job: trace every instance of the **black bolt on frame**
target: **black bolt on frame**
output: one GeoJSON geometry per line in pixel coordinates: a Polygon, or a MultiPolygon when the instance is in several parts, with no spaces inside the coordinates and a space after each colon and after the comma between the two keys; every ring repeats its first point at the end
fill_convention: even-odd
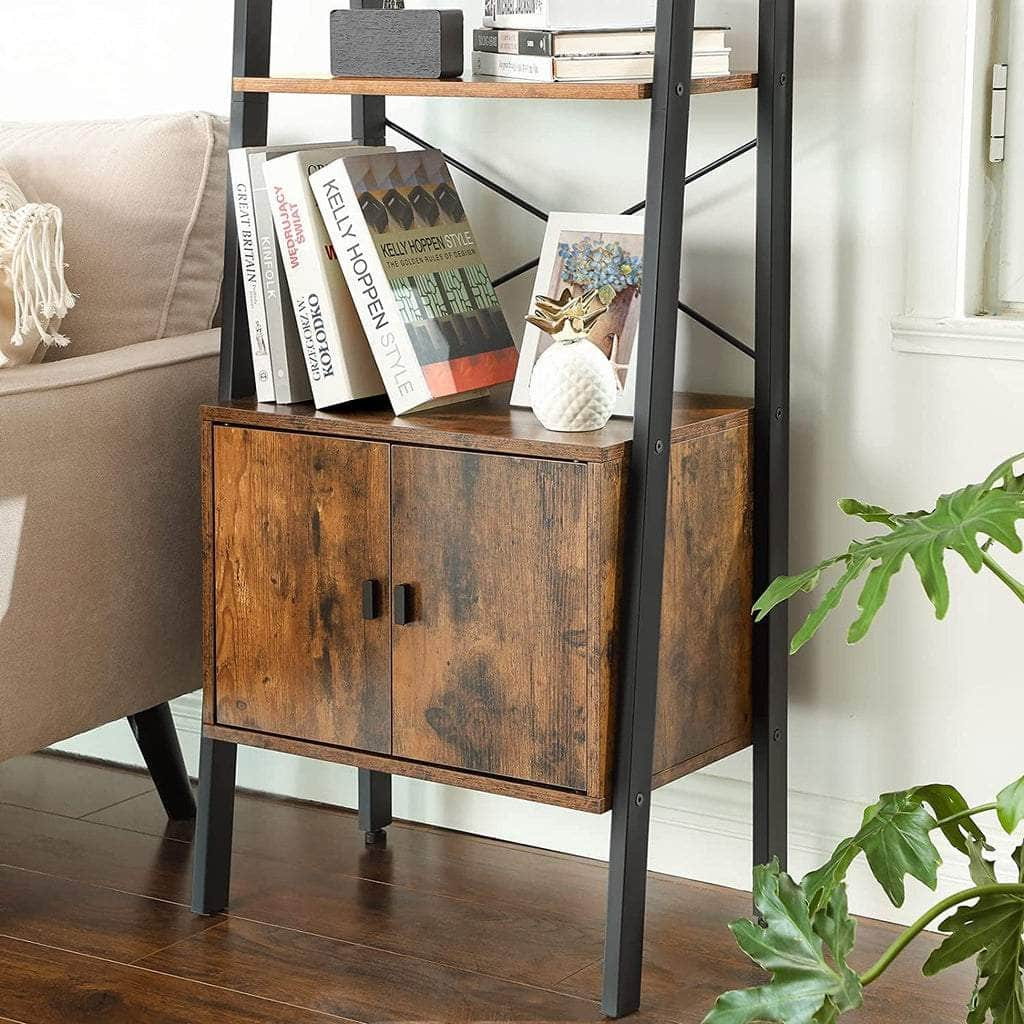
{"type": "MultiPolygon", "coordinates": [[[[630,483],[629,534],[613,804],[603,1007],[608,1016],[622,1017],[638,1009],[640,1001],[659,644],[677,318],[679,310],[755,360],[754,581],[758,592],[788,567],[790,245],[791,239],[793,0],[759,0],[758,137],[686,176],[694,0],[659,0],[646,201],[629,208],[630,215],[648,207],[644,258],[650,284],[642,309],[630,483]],[[757,147],[758,152],[755,350],[678,299],[685,187],[757,147]]],[[[776,855],[785,864],[787,837],[787,623],[785,609],[779,609],[754,632],[753,664],[754,758],[754,860],[761,864],[776,855]]],[[[236,757],[235,744],[204,737],[202,743],[192,908],[206,914],[223,911],[228,903],[236,757]]],[[[251,395],[254,389],[233,206],[228,202],[226,233],[220,397],[223,402],[251,395]]],[[[235,0],[234,75],[268,77],[272,0],[235,0]]],[[[380,841],[391,818],[391,776],[383,772],[359,771],[359,821],[369,843],[380,841]]],[[[232,94],[231,147],[264,145],[267,137],[268,94],[232,94]]],[[[385,96],[355,96],[352,100],[353,135],[368,145],[383,145],[388,127],[420,146],[424,140],[387,119],[385,96]]],[[[519,196],[449,156],[452,165],[541,220],[548,215],[519,196]]],[[[534,260],[496,280],[501,285],[537,267],[534,260]]],[[[380,8],[383,0],[351,0],[352,8],[380,8]]]]}

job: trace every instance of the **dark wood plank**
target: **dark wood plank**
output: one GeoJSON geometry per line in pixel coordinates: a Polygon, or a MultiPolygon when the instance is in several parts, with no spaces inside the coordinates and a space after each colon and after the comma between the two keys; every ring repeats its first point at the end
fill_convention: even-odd
{"type": "MultiPolygon", "coordinates": [[[[613,419],[603,430],[582,434],[555,433],[545,430],[529,409],[513,409],[508,406],[509,389],[500,387],[487,398],[397,418],[387,403],[379,399],[360,402],[335,411],[318,411],[309,405],[286,406],[240,401],[204,407],[203,414],[208,420],[280,429],[463,450],[472,450],[564,460],[592,462],[615,461],[627,456],[634,428],[630,419],[613,419]]],[[[745,425],[751,421],[751,400],[743,397],[677,393],[674,398],[673,442],[689,440],[733,426],[745,425]]]]}
{"type": "Polygon", "coordinates": [[[97,824],[8,806],[3,811],[0,827],[0,863],[126,892],[187,904],[189,900],[191,849],[186,843],[173,842],[97,824]]]}
{"type": "Polygon", "coordinates": [[[214,919],[196,917],[186,908],[170,903],[10,867],[0,867],[0,934],[121,962],[129,963],[213,926],[214,919]]]}
{"type": "Polygon", "coordinates": [[[137,968],[6,938],[0,938],[0,1013],[7,1014],[23,1024],[201,1024],[282,1024],[325,1024],[339,1018],[137,968]]]}
{"type": "Polygon", "coordinates": [[[728,744],[733,751],[749,744],[751,738],[752,548],[752,442],[750,427],[738,427],[672,446],[659,671],[654,772],[658,785],[684,774],[695,758],[728,744]]]}
{"type": "MultiPolygon", "coordinates": [[[[720,994],[731,989],[763,984],[768,978],[736,947],[727,923],[750,914],[749,894],[676,879],[674,884],[652,885],[648,900],[643,1005],[647,1012],[666,1015],[683,1024],[699,1024],[720,994]]],[[[960,1020],[974,980],[969,964],[931,980],[920,976],[920,965],[939,939],[935,936],[925,936],[922,947],[894,966],[885,978],[869,990],[867,1007],[844,1018],[855,1024],[930,1024],[960,1020]]],[[[875,961],[900,932],[896,926],[861,919],[858,923],[858,949],[853,963],[861,971],[875,961]]],[[[587,997],[600,990],[602,964],[598,961],[557,987],[587,997]]]]}
{"type": "Polygon", "coordinates": [[[216,713],[218,723],[377,752],[390,752],[390,626],[386,593],[389,553],[388,508],[388,449],[386,445],[220,426],[214,432],[215,549],[214,562],[216,605],[215,641],[216,713]],[[377,618],[363,618],[363,583],[375,580],[380,597],[377,618]]]}
{"type": "MultiPolygon", "coordinates": [[[[542,905],[526,908],[440,896],[343,875],[344,868],[329,845],[318,862],[275,860],[250,851],[236,855],[233,862],[233,895],[230,912],[234,915],[433,960],[454,967],[544,986],[566,977],[600,955],[604,935],[599,922],[580,924],[542,905]]],[[[187,904],[189,900],[191,845],[86,822],[12,808],[0,832],[0,862],[123,891],[187,904]]]]}
{"type": "MultiPolygon", "coordinates": [[[[405,1013],[412,1019],[437,1019],[436,1008],[448,986],[461,1019],[525,1019],[533,1006],[542,1020],[577,1019],[575,1002],[559,1007],[506,982],[559,990],[592,1003],[599,992],[605,865],[418,826],[393,826],[385,850],[360,850],[351,814],[246,795],[239,800],[236,913],[279,927],[317,932],[322,938],[290,932],[271,941],[262,926],[236,919],[152,955],[154,964],[183,972],[221,971],[221,982],[289,1001],[293,991],[324,1009],[364,1006],[381,978],[400,991],[380,993],[382,1015],[405,1013]],[[355,862],[360,873],[390,885],[339,878],[355,862]],[[400,955],[402,967],[390,972],[377,970],[390,956],[400,955]],[[587,953],[587,964],[575,965],[565,951],[587,953]],[[426,895],[430,890],[462,897],[462,901],[426,895]]],[[[143,985],[159,989],[151,1007],[132,972],[35,945],[0,940],[0,1016],[34,1024],[69,1020],[173,1022],[306,1021],[303,1011],[281,1010],[259,1017],[262,1005],[203,986],[145,973],[143,985]]],[[[656,875],[650,879],[645,1010],[651,1017],[698,1023],[719,992],[764,980],[735,947],[726,923],[749,912],[749,895],[656,875]]],[[[150,794],[98,815],[154,836],[9,806],[0,833],[0,859],[104,886],[167,895],[187,890],[189,846],[160,838],[161,821],[150,794]]],[[[960,1019],[973,980],[969,966],[926,981],[916,971],[936,938],[930,937],[869,991],[869,1007],[849,1019],[865,1024],[932,1024],[960,1019]]],[[[61,901],[59,883],[48,897],[26,892],[15,918],[23,927],[54,928],[50,941],[66,941],[85,911],[71,907],[71,921],[45,921],[67,914],[76,893],[61,901]]],[[[896,927],[862,920],[856,963],[866,967],[893,939],[896,927]]],[[[119,955],[128,955],[159,933],[147,914],[140,937],[109,935],[102,941],[127,944],[119,955]]],[[[91,896],[93,909],[128,898],[115,893],[91,896]]]]}
{"type": "MultiPolygon", "coordinates": [[[[148,957],[141,965],[176,976],[190,978],[345,1017],[376,1024],[392,1021],[599,1021],[604,1019],[595,1001],[508,982],[485,975],[451,969],[414,957],[405,957],[300,932],[278,929],[245,921],[230,920],[193,939],[148,957]]],[[[639,1024],[655,1019],[643,1014],[635,1019],[639,1024]]]]}
{"type": "MultiPolygon", "coordinates": [[[[240,793],[236,800],[234,847],[237,854],[252,853],[291,864],[298,870],[331,871],[464,900],[529,909],[543,907],[550,913],[600,926],[604,917],[606,866],[602,863],[415,824],[396,823],[389,828],[387,845],[366,847],[352,811],[240,793]]],[[[93,820],[158,836],[163,832],[158,798],[146,795],[101,813],[93,820]]]]}
{"type": "Polygon", "coordinates": [[[0,804],[7,804],[74,817],[84,816],[154,789],[148,774],[99,765],[87,760],[45,753],[37,753],[16,758],[0,763],[0,804]]]}
{"type": "Polygon", "coordinates": [[[392,584],[414,587],[413,622],[393,629],[393,675],[394,753],[402,757],[477,772],[578,790],[586,789],[587,615],[587,478],[585,466],[569,463],[397,446],[392,448],[392,584]]]}
{"type": "Polygon", "coordinates": [[[435,963],[548,988],[602,954],[604,934],[600,925],[575,922],[539,904],[531,908],[454,899],[340,875],[337,870],[313,870],[294,864],[243,855],[235,858],[230,916],[273,924],[431,961],[435,963]]]}

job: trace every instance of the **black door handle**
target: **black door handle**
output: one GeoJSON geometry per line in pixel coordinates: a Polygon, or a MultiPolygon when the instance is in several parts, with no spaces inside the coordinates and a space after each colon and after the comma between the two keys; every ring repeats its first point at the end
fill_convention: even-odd
{"type": "Polygon", "coordinates": [[[380,603],[379,598],[380,586],[379,581],[372,579],[364,581],[362,588],[362,612],[364,620],[375,620],[379,615],[379,609],[380,603]]]}
{"type": "Polygon", "coordinates": [[[402,584],[395,587],[393,598],[393,613],[394,623],[402,626],[410,624],[414,619],[414,599],[413,588],[411,584],[402,584]]]}

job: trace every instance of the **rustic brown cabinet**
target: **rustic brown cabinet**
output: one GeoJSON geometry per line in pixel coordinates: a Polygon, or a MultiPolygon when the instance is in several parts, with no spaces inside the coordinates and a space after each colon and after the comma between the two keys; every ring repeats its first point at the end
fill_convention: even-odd
{"type": "MultiPolygon", "coordinates": [[[[207,648],[206,734],[214,737],[598,812],[610,807],[627,462],[631,424],[620,420],[590,435],[552,435],[501,397],[402,420],[375,406],[332,414],[239,402],[204,409],[207,648]]],[[[653,785],[659,785],[750,744],[751,463],[749,410],[744,400],[678,395],[671,447],[670,501],[653,785]]]]}

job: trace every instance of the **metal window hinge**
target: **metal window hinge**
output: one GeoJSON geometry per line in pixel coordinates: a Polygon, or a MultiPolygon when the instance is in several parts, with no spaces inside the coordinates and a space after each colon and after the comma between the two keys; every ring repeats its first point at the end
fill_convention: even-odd
{"type": "Polygon", "coordinates": [[[992,91],[992,106],[990,140],[990,162],[995,163],[1005,161],[1005,146],[1007,99],[1008,64],[995,64],[993,68],[992,91]]]}

